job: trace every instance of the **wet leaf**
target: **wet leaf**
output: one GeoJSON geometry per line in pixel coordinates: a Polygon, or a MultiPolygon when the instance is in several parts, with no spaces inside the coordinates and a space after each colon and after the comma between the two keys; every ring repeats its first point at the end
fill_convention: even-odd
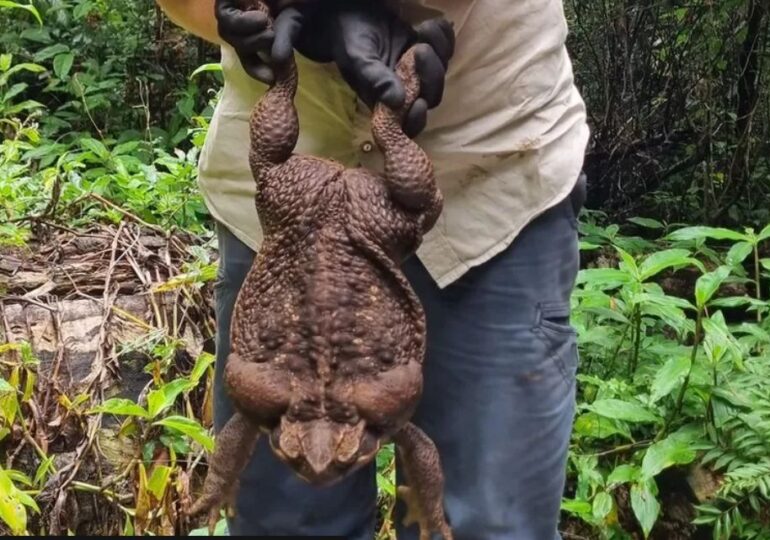
{"type": "Polygon", "coordinates": [[[190,386],[190,381],[183,379],[177,379],[164,385],[157,389],[150,392],[147,399],[148,405],[148,413],[151,418],[155,418],[174,404],[178,396],[190,386]]]}
{"type": "Polygon", "coordinates": [[[731,247],[725,259],[728,265],[735,266],[740,265],[753,250],[752,244],[748,242],[738,242],[731,247]]]}
{"type": "Polygon", "coordinates": [[[170,476],[173,468],[163,465],[157,465],[154,467],[148,482],[148,490],[154,497],[156,501],[162,500],[168,485],[170,476]]]}
{"type": "Polygon", "coordinates": [[[749,237],[738,232],[723,228],[719,228],[703,226],[694,226],[680,229],[669,234],[667,238],[673,241],[686,241],[704,239],[708,238],[718,240],[748,241],[749,237]]]}
{"type": "Polygon", "coordinates": [[[660,505],[655,495],[650,489],[648,482],[638,484],[634,484],[631,489],[631,503],[633,511],[638,521],[642,528],[645,538],[648,537],[658,518],[660,511],[660,505]]]}
{"type": "Polygon", "coordinates": [[[650,400],[654,403],[666,396],[681,384],[690,369],[691,362],[689,357],[685,356],[671,358],[658,370],[652,383],[650,400]]]}
{"type": "Polygon", "coordinates": [[[604,520],[605,517],[609,515],[613,507],[613,499],[611,495],[606,492],[602,491],[595,496],[592,509],[594,518],[600,520],[604,520]]]}
{"type": "Polygon", "coordinates": [[[203,352],[197,357],[196,363],[191,372],[189,379],[192,385],[197,385],[201,378],[209,367],[215,362],[215,356],[209,353],[203,352]]]}
{"type": "Polygon", "coordinates": [[[59,54],[54,58],[53,63],[53,69],[56,76],[60,79],[64,79],[69,73],[74,61],[74,54],[69,52],[59,54]]]}
{"type": "Polygon", "coordinates": [[[682,249],[669,249],[667,250],[659,251],[652,254],[642,261],[639,267],[640,279],[644,281],[654,276],[664,270],[672,267],[685,266],[691,264],[690,251],[682,249]]]}
{"type": "Polygon", "coordinates": [[[170,416],[154,423],[154,425],[161,425],[178,431],[190,437],[204,447],[208,451],[214,450],[214,441],[208,433],[197,421],[181,416],[170,416]]]}
{"type": "Polygon", "coordinates": [[[596,401],[589,406],[589,409],[604,417],[631,422],[641,423],[646,422],[657,422],[659,418],[640,404],[614,399],[604,399],[596,401]]]}
{"type": "Polygon", "coordinates": [[[714,271],[701,275],[696,282],[695,290],[696,302],[698,308],[703,308],[709,301],[719,288],[724,281],[731,273],[731,268],[728,266],[721,266],[714,271]]]}
{"type": "Polygon", "coordinates": [[[18,490],[14,485],[6,470],[0,468],[0,517],[7,525],[16,536],[21,535],[25,532],[27,524],[27,515],[24,506],[18,497],[18,490]]]}
{"type": "Polygon", "coordinates": [[[689,464],[696,458],[696,452],[692,445],[693,441],[687,437],[673,434],[668,437],[652,445],[646,452],[642,464],[642,475],[646,478],[652,478],[665,469],[675,465],[689,464]]]}
{"type": "Polygon", "coordinates": [[[638,480],[640,473],[640,469],[635,466],[627,464],[623,464],[616,467],[610,474],[607,479],[607,488],[613,488],[619,485],[631,482],[638,480]]]}
{"type": "Polygon", "coordinates": [[[117,415],[129,416],[148,417],[148,412],[141,406],[128,399],[120,398],[113,398],[105,401],[101,405],[91,409],[91,413],[103,413],[117,415]]]}
{"type": "Polygon", "coordinates": [[[630,438],[630,433],[624,423],[602,416],[594,412],[587,412],[576,418],[574,428],[575,434],[585,437],[597,439],[602,439],[610,437],[614,435],[622,435],[627,438],[630,438]]]}

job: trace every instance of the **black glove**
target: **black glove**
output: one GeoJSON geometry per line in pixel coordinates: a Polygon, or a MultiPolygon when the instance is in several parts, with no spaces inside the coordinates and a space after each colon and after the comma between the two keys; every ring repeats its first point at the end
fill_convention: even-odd
{"type": "Polygon", "coordinates": [[[420,94],[407,113],[404,120],[404,132],[412,138],[425,128],[428,110],[439,105],[442,99],[447,65],[454,52],[455,38],[452,26],[445,18],[430,19],[413,28],[384,7],[379,0],[326,0],[308,5],[287,8],[280,12],[275,22],[275,38],[272,49],[272,60],[278,64],[288,60],[294,48],[309,59],[320,62],[335,62],[344,79],[364,102],[371,108],[379,101],[394,109],[402,107],[405,97],[404,87],[395,72],[395,67],[402,54],[415,43],[419,43],[416,55],[416,66],[420,82],[420,94]]]}
{"type": "Polygon", "coordinates": [[[224,41],[234,48],[245,71],[252,77],[266,84],[271,84],[274,79],[273,71],[269,64],[270,53],[275,37],[275,32],[268,28],[267,16],[261,12],[253,10],[247,11],[242,9],[240,0],[215,0],[215,14],[218,25],[218,32],[224,41]]]}
{"type": "Polygon", "coordinates": [[[404,131],[413,138],[425,127],[428,109],[438,106],[442,99],[447,65],[454,51],[455,38],[451,24],[443,18],[429,20],[413,28],[400,20],[377,0],[324,0],[282,10],[275,17],[272,31],[267,28],[267,17],[259,11],[243,11],[238,0],[215,0],[215,10],[220,36],[234,48],[244,69],[250,76],[269,85],[275,80],[272,66],[287,61],[295,48],[306,57],[317,62],[335,62],[345,80],[371,109],[378,100],[395,109],[402,106],[405,98],[403,86],[395,73],[395,65],[402,54],[414,43],[421,43],[416,54],[417,71],[420,78],[420,95],[405,116],[404,131]]]}

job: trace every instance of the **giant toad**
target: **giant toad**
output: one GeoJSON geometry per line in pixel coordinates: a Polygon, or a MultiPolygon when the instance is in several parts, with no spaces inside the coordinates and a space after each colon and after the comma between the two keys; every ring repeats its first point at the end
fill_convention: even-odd
{"type": "MultiPolygon", "coordinates": [[[[396,67],[407,93],[404,109],[396,112],[379,103],[373,110],[372,133],[385,158],[384,175],[361,168],[347,169],[337,162],[294,154],[299,128],[294,102],[298,74],[293,59],[276,69],[276,79],[252,112],[250,164],[257,186],[256,205],[264,233],[264,242],[238,296],[231,329],[232,354],[226,359],[225,382],[237,411],[219,434],[202,495],[189,511],[192,515],[208,511],[210,523],[217,521],[220,508],[234,499],[238,477],[248,462],[260,433],[265,433],[274,452],[302,478],[316,485],[328,485],[372,461],[382,444],[393,441],[400,456],[408,485],[398,489],[409,507],[409,519],[418,522],[423,540],[436,530],[447,540],[453,538],[443,512],[443,477],[436,448],[430,439],[409,420],[421,396],[426,326],[421,304],[400,270],[400,263],[416,251],[424,234],[435,224],[443,205],[428,156],[401,131],[401,116],[414,101],[419,91],[413,49],[408,50],[396,67]]],[[[253,8],[268,13],[262,2],[252,2],[253,8]]]]}

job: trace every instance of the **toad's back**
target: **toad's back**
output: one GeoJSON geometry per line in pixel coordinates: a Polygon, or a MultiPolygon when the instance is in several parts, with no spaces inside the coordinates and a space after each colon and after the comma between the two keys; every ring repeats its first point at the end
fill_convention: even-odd
{"type": "Polygon", "coordinates": [[[341,171],[326,163],[314,163],[326,175],[309,178],[295,187],[303,202],[292,204],[293,215],[264,212],[267,235],[254,267],[243,286],[233,319],[233,350],[244,362],[268,362],[302,382],[305,391],[318,396],[328,396],[328,388],[343,388],[346,382],[371,381],[382,373],[421,359],[424,337],[422,311],[392,259],[406,239],[405,252],[410,250],[414,234],[390,202],[384,186],[376,175],[363,170],[341,171]]]}

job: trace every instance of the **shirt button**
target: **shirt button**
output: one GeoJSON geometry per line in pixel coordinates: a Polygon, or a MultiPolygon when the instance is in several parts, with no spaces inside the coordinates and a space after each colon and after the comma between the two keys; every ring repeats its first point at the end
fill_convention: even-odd
{"type": "Polygon", "coordinates": [[[366,142],[365,142],[361,145],[361,149],[364,153],[368,153],[372,151],[374,147],[372,143],[368,141],[366,142]]]}

